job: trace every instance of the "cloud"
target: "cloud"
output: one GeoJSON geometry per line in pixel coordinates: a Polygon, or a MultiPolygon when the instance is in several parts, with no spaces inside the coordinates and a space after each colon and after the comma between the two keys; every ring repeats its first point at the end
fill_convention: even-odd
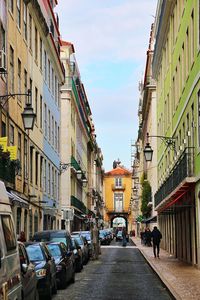
{"type": "Polygon", "coordinates": [[[138,83],[141,79],[144,72],[146,57],[146,52],[148,47],[151,24],[154,20],[152,15],[155,15],[156,5],[157,0],[59,0],[57,9],[60,19],[60,29],[63,39],[72,42],[74,45],[82,81],[83,81],[91,108],[96,131],[98,144],[102,149],[104,157],[104,165],[106,169],[112,168],[112,162],[119,157],[124,165],[130,168],[131,154],[131,140],[135,140],[137,136],[138,126],[138,115],[137,117],[139,95],[138,88],[138,83]]]}

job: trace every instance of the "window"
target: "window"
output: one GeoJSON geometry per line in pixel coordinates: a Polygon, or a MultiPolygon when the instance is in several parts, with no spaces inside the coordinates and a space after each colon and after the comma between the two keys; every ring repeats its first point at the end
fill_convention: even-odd
{"type": "Polygon", "coordinates": [[[5,40],[5,31],[2,25],[1,25],[0,40],[0,50],[4,50],[4,53],[6,49],[5,45],[6,47],[5,40]]]}
{"type": "Polygon", "coordinates": [[[123,210],[123,193],[114,193],[114,208],[116,212],[122,212],[123,210]]]}
{"type": "Polygon", "coordinates": [[[50,196],[51,190],[51,184],[50,186],[51,179],[50,181],[51,177],[51,172],[50,163],[48,163],[48,193],[50,196]]]}
{"type": "Polygon", "coordinates": [[[54,169],[52,166],[51,175],[51,180],[52,178],[51,183],[52,187],[51,188],[52,197],[54,197],[54,179],[55,181],[54,176],[54,169]]]}
{"type": "Polygon", "coordinates": [[[198,96],[198,142],[200,148],[200,91],[199,89],[198,96]]]}
{"type": "Polygon", "coordinates": [[[54,85],[55,83],[55,96],[54,94],[56,105],[58,101],[57,100],[57,78],[55,75],[54,85]]]}
{"type": "Polygon", "coordinates": [[[43,177],[44,181],[43,182],[43,188],[45,193],[47,190],[47,163],[45,159],[44,162],[43,169],[44,167],[43,173],[43,177]]]}
{"type": "Polygon", "coordinates": [[[51,76],[50,72],[51,74],[50,65],[50,61],[48,58],[48,85],[50,89],[50,84],[51,82],[50,81],[51,76]]]}
{"type": "Polygon", "coordinates": [[[39,154],[37,151],[35,154],[35,184],[38,185],[38,170],[39,172],[38,168],[38,164],[39,160],[38,161],[39,155],[39,154]]]}
{"type": "Polygon", "coordinates": [[[44,127],[45,135],[47,138],[47,107],[45,103],[44,105],[44,127]]]}
{"type": "Polygon", "coordinates": [[[55,120],[55,148],[57,151],[57,122],[55,120]]]}
{"type": "Polygon", "coordinates": [[[34,232],[37,232],[38,230],[38,213],[39,212],[35,211],[34,216],[34,232]]]}
{"type": "Polygon", "coordinates": [[[24,3],[23,7],[24,9],[23,19],[24,31],[24,38],[27,42],[27,5],[24,3]]]}
{"type": "Polygon", "coordinates": [[[29,237],[31,240],[32,236],[32,225],[33,219],[32,210],[30,210],[29,213],[29,237]]]}
{"type": "Polygon", "coordinates": [[[50,110],[48,110],[48,135],[49,143],[51,140],[51,117],[50,110]]]}
{"type": "Polygon", "coordinates": [[[36,123],[38,120],[38,90],[35,86],[35,107],[36,119],[36,123]]]}
{"type": "Polygon", "coordinates": [[[30,150],[30,181],[32,184],[33,180],[33,148],[31,145],[30,150]]]}
{"type": "Polygon", "coordinates": [[[17,214],[16,229],[16,233],[19,234],[20,234],[21,230],[21,209],[19,206],[17,209],[17,214]]]}
{"type": "Polygon", "coordinates": [[[36,26],[35,29],[35,60],[38,61],[38,32],[36,26]]]}
{"type": "Polygon", "coordinates": [[[27,139],[24,139],[24,175],[25,179],[28,179],[28,146],[27,139]]]}
{"type": "Polygon", "coordinates": [[[6,116],[2,113],[1,128],[1,135],[2,137],[6,137],[7,136],[6,125],[6,116]]]}
{"type": "Polygon", "coordinates": [[[21,27],[21,0],[17,0],[17,24],[20,29],[21,27]]]}
{"type": "Polygon", "coordinates": [[[24,92],[27,93],[27,92],[28,87],[27,89],[28,80],[27,71],[24,69],[24,92]]]}
{"type": "Polygon", "coordinates": [[[52,146],[54,146],[54,118],[52,115],[52,146]]]}
{"type": "Polygon", "coordinates": [[[14,51],[12,47],[10,45],[10,70],[9,74],[10,78],[10,85],[11,93],[14,93],[14,51]]]}
{"type": "Polygon", "coordinates": [[[16,245],[15,234],[13,223],[11,217],[8,215],[2,215],[2,224],[4,235],[7,251],[10,251],[16,249],[16,245]]]}
{"type": "Polygon", "coordinates": [[[43,188],[43,171],[44,173],[43,164],[43,158],[44,157],[40,156],[40,188],[43,188]]]}
{"type": "Polygon", "coordinates": [[[115,187],[122,187],[122,178],[120,177],[116,178],[115,179],[115,187]]]}
{"type": "Polygon", "coordinates": [[[60,129],[58,125],[58,134],[57,145],[58,153],[60,153],[60,129]]]}
{"type": "Polygon", "coordinates": [[[32,17],[29,13],[29,47],[32,51],[32,17]]]}
{"type": "Polygon", "coordinates": [[[52,67],[52,77],[51,75],[52,85],[51,83],[52,87],[51,91],[52,89],[52,94],[54,97],[54,89],[55,91],[54,84],[54,71],[52,67]]]}
{"type": "Polygon", "coordinates": [[[14,146],[14,127],[11,123],[10,125],[10,130],[9,134],[10,134],[9,138],[10,142],[10,146],[14,146]]]}
{"type": "Polygon", "coordinates": [[[47,54],[45,50],[44,52],[44,69],[45,81],[47,81],[47,54]]]}
{"type": "Polygon", "coordinates": [[[195,39],[194,24],[194,10],[192,10],[191,19],[191,61],[192,63],[194,59],[195,45],[195,39]]]}
{"type": "Polygon", "coordinates": [[[21,164],[22,155],[21,150],[21,133],[18,133],[18,158],[21,164]]]}
{"type": "Polygon", "coordinates": [[[40,127],[42,130],[43,126],[43,100],[41,94],[40,96],[40,127]]]}
{"type": "Polygon", "coordinates": [[[54,193],[54,197],[57,201],[57,172],[55,169],[55,182],[54,193]]]}
{"type": "Polygon", "coordinates": [[[18,92],[20,95],[21,91],[21,62],[19,58],[18,60],[18,92]]]}
{"type": "Polygon", "coordinates": [[[43,49],[42,44],[42,40],[40,37],[40,68],[42,71],[43,65],[43,58],[42,53],[43,55],[42,49],[43,51],[42,47],[43,49]]]}
{"type": "Polygon", "coordinates": [[[14,7],[13,0],[9,0],[9,9],[13,14],[14,10],[14,7]]]}

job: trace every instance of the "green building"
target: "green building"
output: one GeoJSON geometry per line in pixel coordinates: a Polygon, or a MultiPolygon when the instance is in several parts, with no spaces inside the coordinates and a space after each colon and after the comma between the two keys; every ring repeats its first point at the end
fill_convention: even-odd
{"type": "Polygon", "coordinates": [[[199,233],[200,225],[199,209],[200,197],[200,52],[200,0],[174,0],[172,1],[158,0],[155,24],[155,45],[153,63],[152,65],[153,75],[157,82],[157,135],[165,138],[157,138],[157,155],[158,189],[155,195],[155,208],[158,214],[159,227],[163,235],[162,246],[163,248],[180,259],[194,265],[200,265],[199,233]]]}

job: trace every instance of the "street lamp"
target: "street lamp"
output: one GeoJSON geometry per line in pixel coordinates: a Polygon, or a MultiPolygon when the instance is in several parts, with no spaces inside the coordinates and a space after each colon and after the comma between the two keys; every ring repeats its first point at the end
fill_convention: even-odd
{"type": "Polygon", "coordinates": [[[160,138],[165,144],[168,147],[174,150],[175,154],[176,153],[175,144],[175,138],[162,136],[150,136],[149,135],[147,132],[147,142],[145,147],[143,151],[144,153],[145,159],[148,163],[148,161],[152,161],[153,151],[148,140],[149,138],[150,137],[160,138]]]}
{"type": "Polygon", "coordinates": [[[7,101],[11,98],[15,99],[15,96],[25,96],[27,97],[26,106],[24,109],[24,110],[21,115],[22,115],[22,118],[25,130],[31,129],[32,130],[33,130],[35,118],[36,118],[36,114],[35,114],[31,105],[31,98],[32,94],[30,89],[26,92],[28,93],[21,93],[2,95],[0,97],[1,105],[4,106],[7,101]],[[2,103],[3,101],[3,105],[2,103]]]}
{"type": "Polygon", "coordinates": [[[83,176],[82,169],[81,171],[80,169],[76,171],[76,175],[78,180],[81,180],[82,178],[82,174],[83,176]]]}

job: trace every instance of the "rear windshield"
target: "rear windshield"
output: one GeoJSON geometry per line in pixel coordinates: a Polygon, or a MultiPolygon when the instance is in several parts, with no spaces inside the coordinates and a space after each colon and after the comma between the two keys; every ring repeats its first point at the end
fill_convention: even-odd
{"type": "Polygon", "coordinates": [[[88,241],[92,240],[91,239],[90,233],[81,233],[81,235],[85,237],[87,240],[88,241]]]}
{"type": "Polygon", "coordinates": [[[61,256],[61,251],[58,245],[52,244],[48,244],[47,246],[50,252],[53,257],[61,256]]]}
{"type": "Polygon", "coordinates": [[[41,249],[39,245],[30,245],[26,247],[27,251],[27,252],[30,260],[33,261],[40,261],[44,260],[44,257],[41,249]]]}
{"type": "Polygon", "coordinates": [[[79,245],[83,245],[83,243],[82,239],[78,236],[74,236],[75,240],[77,241],[79,245]]]}

